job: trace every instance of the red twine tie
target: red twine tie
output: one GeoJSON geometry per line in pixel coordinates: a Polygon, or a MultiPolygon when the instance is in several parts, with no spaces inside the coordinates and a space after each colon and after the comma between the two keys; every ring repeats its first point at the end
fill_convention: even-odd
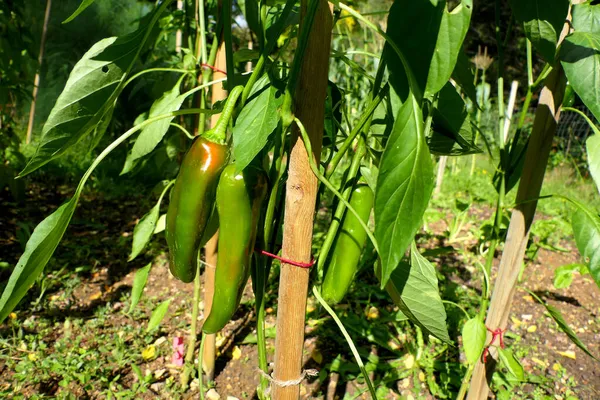
{"type": "Polygon", "coordinates": [[[506,332],[506,329],[496,328],[498,329],[492,330],[490,328],[486,327],[486,328],[492,335],[492,337],[489,344],[488,344],[484,350],[483,355],[483,363],[486,363],[487,359],[487,355],[489,354],[489,347],[493,345],[497,337],[499,339],[499,343],[501,348],[503,349],[505,347],[503,337],[504,332],[506,332]]]}
{"type": "Polygon", "coordinates": [[[200,65],[204,68],[208,68],[212,70],[214,71],[212,72],[219,72],[225,75],[227,75],[227,73],[226,72],[208,64],[204,63],[200,65]]]}
{"type": "Polygon", "coordinates": [[[315,259],[313,258],[310,263],[306,263],[295,261],[278,256],[276,254],[270,253],[264,250],[259,250],[257,249],[261,254],[278,260],[284,263],[298,267],[303,268],[308,268],[312,267],[315,263],[315,259]]]}

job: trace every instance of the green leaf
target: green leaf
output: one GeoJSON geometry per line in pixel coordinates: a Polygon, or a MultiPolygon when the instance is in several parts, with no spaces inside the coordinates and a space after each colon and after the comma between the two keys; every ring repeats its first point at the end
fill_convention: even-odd
{"type": "MultiPolygon", "coordinates": [[[[446,83],[454,70],[470,21],[472,9],[472,0],[463,0],[451,13],[447,10],[446,1],[423,1],[399,0],[394,2],[389,12],[387,33],[403,54],[410,69],[415,78],[415,83],[419,88],[412,88],[427,97],[440,90],[446,83]]],[[[406,74],[402,62],[398,56],[388,44],[383,54],[390,73],[390,82],[398,94],[404,99],[408,87],[406,74]]]]}
{"type": "Polygon", "coordinates": [[[599,215],[582,204],[578,202],[574,204],[579,208],[573,213],[572,220],[572,226],[576,243],[580,253],[584,259],[596,284],[600,287],[600,220],[599,215]]]}
{"type": "Polygon", "coordinates": [[[146,332],[150,332],[158,327],[164,318],[168,310],[170,303],[173,299],[168,299],[157,306],[152,313],[147,326],[146,332]]]}
{"type": "Polygon", "coordinates": [[[161,214],[156,224],[155,230],[154,230],[153,234],[157,234],[162,232],[165,230],[166,224],[166,214],[161,214]]]}
{"type": "Polygon", "coordinates": [[[595,34],[584,32],[574,32],[565,38],[560,49],[560,60],[570,84],[581,99],[594,115],[596,119],[600,121],[600,33],[595,34]]]}
{"type": "Polygon", "coordinates": [[[464,40],[470,24],[473,5],[473,0],[461,0],[463,1],[450,12],[445,8],[440,25],[436,44],[431,63],[425,92],[425,96],[431,95],[440,91],[447,83],[455,68],[462,46],[464,40]]]}
{"type": "Polygon", "coordinates": [[[158,17],[168,3],[164,3],[155,10],[149,23],[130,34],[122,37],[113,37],[99,40],[76,64],[68,79],[65,87],[56,102],[43,128],[41,141],[34,155],[20,175],[27,175],[65,152],[68,148],[93,131],[105,115],[111,113],[116,99],[123,89],[127,75],[136,61],[158,17]]]}
{"type": "Polygon", "coordinates": [[[554,276],[553,284],[555,288],[560,289],[566,288],[570,286],[574,278],[574,273],[581,270],[582,264],[575,263],[571,264],[565,265],[559,267],[555,269],[554,276]]]}
{"type": "Polygon", "coordinates": [[[342,120],[342,101],[343,97],[341,92],[336,84],[328,80],[327,95],[325,105],[325,117],[324,126],[323,147],[328,147],[334,144],[337,136],[338,126],[342,120]]]}
{"type": "Polygon", "coordinates": [[[525,34],[539,53],[544,57],[546,61],[553,65],[558,39],[567,17],[569,6],[569,0],[510,0],[510,4],[516,19],[524,25],[525,34]]]}
{"type": "Polygon", "coordinates": [[[410,95],[406,102],[402,105],[396,117],[394,126],[386,145],[379,167],[375,200],[375,233],[379,246],[382,268],[380,278],[382,289],[394,270],[399,264],[420,226],[433,189],[433,167],[423,130],[422,112],[414,96],[410,95]]]}
{"type": "Polygon", "coordinates": [[[481,357],[485,344],[487,333],[485,325],[480,316],[469,319],[464,325],[462,331],[462,338],[465,355],[468,363],[473,364],[481,357]]]}
{"type": "Polygon", "coordinates": [[[146,285],[149,273],[152,266],[152,261],[145,266],[137,271],[135,275],[132,289],[131,300],[131,304],[127,313],[131,313],[138,303],[141,298],[144,289],[146,285]]]}
{"type": "Polygon", "coordinates": [[[428,138],[428,145],[430,150],[433,154],[444,155],[462,155],[480,153],[481,151],[475,144],[475,136],[471,124],[471,120],[464,101],[451,83],[447,83],[442,89],[439,94],[437,105],[433,112],[433,128],[431,137],[428,138]]]}
{"type": "MultiPolygon", "coordinates": [[[[599,191],[600,191],[600,132],[595,132],[597,133],[587,138],[586,143],[587,159],[590,173],[599,191]]],[[[598,130],[596,127],[596,131],[598,130]]]]}
{"type": "Polygon", "coordinates": [[[578,337],[575,333],[569,326],[558,309],[548,304],[543,301],[534,293],[529,291],[530,294],[541,304],[545,307],[548,312],[550,316],[558,325],[561,330],[568,336],[571,341],[592,358],[596,359],[596,357],[590,352],[586,346],[578,337]]]}
{"type": "Polygon", "coordinates": [[[79,6],[74,13],[70,15],[67,19],[62,22],[62,24],[65,24],[70,22],[73,20],[80,14],[88,7],[92,4],[93,4],[95,0],[82,0],[82,1],[79,6]]]}
{"type": "Polygon", "coordinates": [[[5,288],[0,299],[0,323],[8,316],[30,288],[41,273],[51,257],[63,236],[72,217],[78,201],[80,192],[78,191],[70,201],[64,204],[42,221],[35,229],[33,233],[27,242],[25,250],[14,269],[5,288]]]}
{"type": "Polygon", "coordinates": [[[259,6],[257,0],[238,0],[237,2],[239,7],[242,12],[250,30],[258,36],[261,32],[261,26],[259,20],[259,6]]]}
{"type": "Polygon", "coordinates": [[[525,373],[523,367],[519,361],[515,357],[511,350],[504,348],[498,347],[498,352],[499,358],[501,362],[507,369],[509,373],[520,381],[524,381],[525,377],[525,373]]]}
{"type": "Polygon", "coordinates": [[[431,263],[421,255],[413,242],[411,252],[410,263],[402,261],[399,267],[392,273],[391,278],[385,287],[394,302],[409,319],[428,332],[445,342],[450,342],[446,321],[446,312],[440,297],[435,269],[431,263]]]}
{"type": "Polygon", "coordinates": [[[249,61],[255,60],[259,58],[260,54],[257,50],[247,48],[243,48],[238,50],[234,53],[234,63],[236,64],[249,61]]]}
{"type": "Polygon", "coordinates": [[[132,250],[128,261],[131,261],[138,256],[149,242],[153,234],[155,233],[158,223],[161,202],[163,198],[174,182],[175,181],[170,181],[163,189],[156,204],[148,213],[144,215],[136,225],[134,229],[133,236],[132,250]]]}
{"type": "MultiPolygon", "coordinates": [[[[130,172],[141,158],[152,152],[164,137],[168,130],[171,122],[174,118],[166,118],[157,121],[145,127],[140,133],[136,140],[132,149],[129,153],[125,162],[121,175],[130,172]]],[[[165,92],[162,96],[153,103],[148,114],[148,118],[174,111],[179,110],[183,102],[187,96],[180,94],[180,86],[181,80],[178,80],[174,87],[170,90],[165,92]]]]}
{"type": "Polygon", "coordinates": [[[256,84],[248,101],[240,113],[233,128],[233,152],[235,159],[236,166],[238,171],[242,170],[257,156],[267,143],[270,136],[277,126],[280,117],[279,110],[283,100],[282,94],[273,86],[269,84],[268,76],[264,75],[256,84]]]}
{"type": "Polygon", "coordinates": [[[377,184],[377,177],[379,172],[377,167],[374,165],[372,165],[368,167],[366,166],[361,166],[360,169],[360,173],[361,175],[367,183],[367,184],[375,194],[376,190],[377,184]]]}
{"type": "Polygon", "coordinates": [[[572,22],[574,30],[580,32],[600,33],[600,8],[597,4],[593,5],[588,2],[584,3],[574,4],[572,8],[572,22]]]}
{"type": "Polygon", "coordinates": [[[459,52],[457,59],[456,65],[452,74],[452,77],[456,82],[463,90],[469,99],[473,104],[477,105],[477,94],[476,89],[474,83],[474,77],[471,68],[472,64],[465,54],[463,52],[459,52]]]}

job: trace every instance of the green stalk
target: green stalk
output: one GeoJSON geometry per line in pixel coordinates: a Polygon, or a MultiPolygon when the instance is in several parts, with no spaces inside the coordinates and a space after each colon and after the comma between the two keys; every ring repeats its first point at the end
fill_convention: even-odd
{"type": "MultiPolygon", "coordinates": [[[[274,159],[269,175],[269,179],[272,184],[264,218],[262,242],[267,251],[274,252],[273,245],[275,214],[274,216],[278,196],[280,181],[283,174],[281,166],[284,153],[284,147],[286,132],[282,130],[279,136],[276,131],[274,150],[274,159]]],[[[256,281],[256,290],[255,294],[256,302],[255,306],[257,315],[257,339],[259,367],[263,372],[268,373],[268,367],[266,347],[265,322],[265,300],[266,286],[270,269],[270,261],[263,257],[257,257],[256,281]]],[[[269,383],[266,377],[261,374],[258,395],[261,400],[267,398],[266,394],[269,383]]]]}
{"type": "MultiPolygon", "coordinates": [[[[203,379],[202,362],[203,361],[199,360],[198,367],[198,386],[200,398],[202,400],[204,400],[204,392],[203,379]]],[[[201,356],[204,352],[204,347],[206,335],[205,333],[202,333],[201,343],[200,346],[199,353],[201,356]]]]}
{"type": "MultiPolygon", "coordinates": [[[[200,262],[198,262],[197,271],[194,283],[192,317],[189,337],[188,338],[188,347],[186,351],[184,369],[180,379],[181,385],[184,390],[187,389],[190,375],[194,365],[193,361],[196,342],[197,324],[201,291],[201,285],[200,262]]],[[[198,254],[198,258],[200,258],[200,254],[198,254]]]]}
{"type": "Polygon", "coordinates": [[[184,69],[166,68],[151,68],[139,72],[135,74],[128,79],[124,85],[124,87],[126,86],[134,80],[144,74],[152,72],[172,72],[188,74],[192,73],[193,71],[188,70],[184,69]]]}
{"type": "MultiPolygon", "coordinates": [[[[482,101],[483,103],[485,92],[485,87],[486,79],[485,81],[486,74],[486,70],[482,69],[481,83],[482,87],[482,101]]],[[[481,108],[483,104],[477,108],[476,115],[476,123],[477,127],[481,127],[481,122],[482,112],[481,108]]],[[[475,168],[476,154],[471,155],[471,164],[469,177],[473,176],[475,168]]],[[[475,130],[474,143],[476,146],[479,133],[479,130],[475,130]]],[[[478,71],[478,69],[475,70],[478,71]]]]}
{"type": "Polygon", "coordinates": [[[347,151],[351,146],[354,140],[363,130],[368,130],[367,126],[369,126],[372,119],[372,115],[379,104],[388,93],[389,91],[389,84],[386,84],[377,94],[370,103],[365,111],[348,136],[340,147],[338,151],[329,164],[326,174],[327,179],[331,178],[335,169],[342,159],[347,151]]]}
{"type": "Polygon", "coordinates": [[[350,348],[355,360],[358,365],[362,375],[366,382],[372,399],[377,399],[376,391],[371,381],[364,365],[356,347],[352,339],[345,328],[343,324],[339,318],[327,303],[322,297],[316,287],[313,286],[313,293],[319,302],[321,304],[334,320],[346,340],[346,341],[350,348]]]}
{"type": "Polygon", "coordinates": [[[519,118],[517,127],[517,131],[521,129],[523,126],[532,97],[533,87],[534,83],[533,79],[532,54],[532,47],[531,43],[528,38],[526,41],[527,53],[527,64],[528,84],[527,91],[524,103],[519,118]]]}
{"type": "Polygon", "coordinates": [[[257,63],[249,79],[244,88],[241,104],[245,104],[254,85],[260,76],[261,76],[268,57],[274,48],[277,38],[282,33],[285,22],[290,14],[295,4],[295,0],[288,0],[279,18],[273,27],[274,32],[276,32],[274,39],[266,43],[261,44],[261,54],[257,63]]]}
{"type": "Polygon", "coordinates": [[[225,103],[223,110],[215,126],[205,133],[204,137],[209,140],[218,143],[225,143],[227,138],[227,130],[234,111],[236,103],[242,92],[243,88],[242,86],[237,86],[230,91],[230,92],[225,103]]]}
{"type": "Polygon", "coordinates": [[[462,400],[464,399],[466,394],[469,387],[470,380],[474,370],[475,364],[470,364],[463,378],[456,400],[462,400]]]}
{"type": "Polygon", "coordinates": [[[321,181],[347,208],[357,219],[367,234],[376,252],[379,253],[379,246],[373,234],[357,212],[342,195],[326,177],[321,173],[312,156],[312,146],[307,133],[303,125],[299,119],[295,118],[294,120],[298,127],[301,135],[308,155],[309,155],[308,159],[311,169],[319,181],[321,181]]]}
{"type": "MultiPolygon", "coordinates": [[[[344,203],[340,202],[337,206],[329,228],[319,254],[317,262],[317,267],[320,272],[323,269],[330,250],[333,244],[338,231],[339,226],[346,210],[346,207],[344,203]]],[[[353,188],[355,183],[354,181],[358,173],[362,159],[366,153],[366,147],[364,139],[361,137],[351,162],[345,182],[342,186],[344,189],[342,193],[344,199],[349,200],[353,188]]]]}

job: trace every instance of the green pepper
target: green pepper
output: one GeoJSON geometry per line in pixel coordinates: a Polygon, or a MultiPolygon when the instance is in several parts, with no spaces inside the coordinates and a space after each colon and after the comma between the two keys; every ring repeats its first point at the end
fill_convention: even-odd
{"type": "Polygon", "coordinates": [[[206,333],[214,333],[222,329],[232,317],[239,305],[244,288],[249,278],[251,267],[251,259],[254,248],[259,218],[262,204],[267,192],[267,176],[261,169],[249,165],[242,173],[237,173],[235,164],[228,165],[221,175],[217,189],[216,204],[219,220],[219,231],[218,256],[215,274],[215,282],[212,309],[205,321],[202,330],[206,333]]]}
{"type": "Polygon", "coordinates": [[[227,164],[229,157],[229,150],[227,146],[211,142],[201,137],[194,140],[191,147],[184,157],[181,167],[172,192],[166,219],[166,237],[169,249],[170,259],[170,271],[177,278],[184,282],[190,282],[194,279],[197,268],[197,254],[212,212],[215,194],[220,175],[227,164]]]}
{"type": "Polygon", "coordinates": [[[194,139],[190,148],[184,157],[172,192],[166,219],[166,237],[169,249],[170,272],[177,278],[186,283],[191,282],[196,275],[198,252],[200,248],[211,236],[216,222],[210,222],[211,213],[213,213],[215,195],[220,176],[229,161],[229,149],[226,144],[227,138],[227,128],[231,119],[236,103],[243,90],[242,85],[233,89],[227,99],[221,115],[214,128],[208,131],[201,137],[194,139]]]}
{"type": "MultiPolygon", "coordinates": [[[[322,287],[322,294],[324,299],[331,304],[335,304],[341,301],[348,290],[358,268],[359,260],[363,249],[366,243],[367,234],[359,221],[354,214],[346,210],[341,229],[336,238],[328,267],[325,276],[322,287]]],[[[352,192],[349,202],[360,216],[363,222],[367,222],[373,206],[374,196],[372,191],[367,185],[359,184],[352,192]]]]}

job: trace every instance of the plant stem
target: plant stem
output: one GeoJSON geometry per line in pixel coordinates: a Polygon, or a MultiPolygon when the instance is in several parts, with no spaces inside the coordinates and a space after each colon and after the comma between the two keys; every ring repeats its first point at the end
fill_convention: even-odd
{"type": "MultiPolygon", "coordinates": [[[[309,163],[312,171],[319,180],[343,203],[344,203],[348,210],[353,213],[371,241],[376,252],[379,253],[379,247],[373,234],[357,212],[343,196],[319,170],[312,157],[309,157],[309,163]]],[[[306,131],[300,120],[296,118],[295,121],[299,128],[308,154],[311,155],[312,151],[311,145],[306,131]]]]}
{"type": "Polygon", "coordinates": [[[329,164],[326,174],[328,180],[333,174],[336,168],[349,148],[350,148],[354,140],[360,133],[369,124],[373,114],[378,105],[389,92],[389,84],[386,84],[377,94],[373,99],[361,117],[338,150],[338,151],[329,164]]]}
{"type": "Polygon", "coordinates": [[[463,378],[456,400],[463,400],[466,394],[469,387],[470,380],[474,369],[475,364],[470,364],[463,378]]]}
{"type": "MultiPolygon", "coordinates": [[[[202,400],[204,400],[204,393],[203,378],[202,363],[199,359],[198,368],[198,386],[200,398],[202,400]]],[[[204,346],[206,335],[205,333],[202,333],[202,335],[199,353],[201,356],[204,352],[204,346]]]]}
{"type": "MultiPolygon", "coordinates": [[[[323,244],[319,253],[317,264],[318,269],[320,272],[323,268],[338,231],[339,226],[344,216],[346,209],[345,203],[340,202],[337,206],[323,244]]],[[[355,184],[355,179],[358,174],[361,162],[366,152],[366,147],[364,139],[361,137],[351,162],[345,181],[342,186],[343,190],[342,195],[344,199],[349,200],[353,188],[355,184]]]]}
{"type": "MultiPolygon", "coordinates": [[[[200,262],[198,261],[196,275],[194,281],[193,303],[192,312],[192,317],[190,329],[190,333],[188,339],[188,347],[186,353],[184,365],[184,370],[181,376],[181,385],[184,390],[188,387],[189,377],[193,368],[194,363],[193,361],[196,342],[197,322],[199,311],[199,307],[201,288],[200,262]]],[[[198,252],[198,258],[200,258],[200,254],[198,252]]],[[[199,364],[201,364],[200,357],[199,358],[199,364]]]]}
{"type": "Polygon", "coordinates": [[[315,286],[313,286],[313,293],[319,302],[325,309],[334,320],[346,340],[346,341],[350,348],[355,360],[358,365],[362,375],[366,382],[372,399],[377,399],[376,391],[363,363],[359,353],[352,339],[345,328],[343,324],[339,318],[327,303],[322,297],[315,286]]]}

